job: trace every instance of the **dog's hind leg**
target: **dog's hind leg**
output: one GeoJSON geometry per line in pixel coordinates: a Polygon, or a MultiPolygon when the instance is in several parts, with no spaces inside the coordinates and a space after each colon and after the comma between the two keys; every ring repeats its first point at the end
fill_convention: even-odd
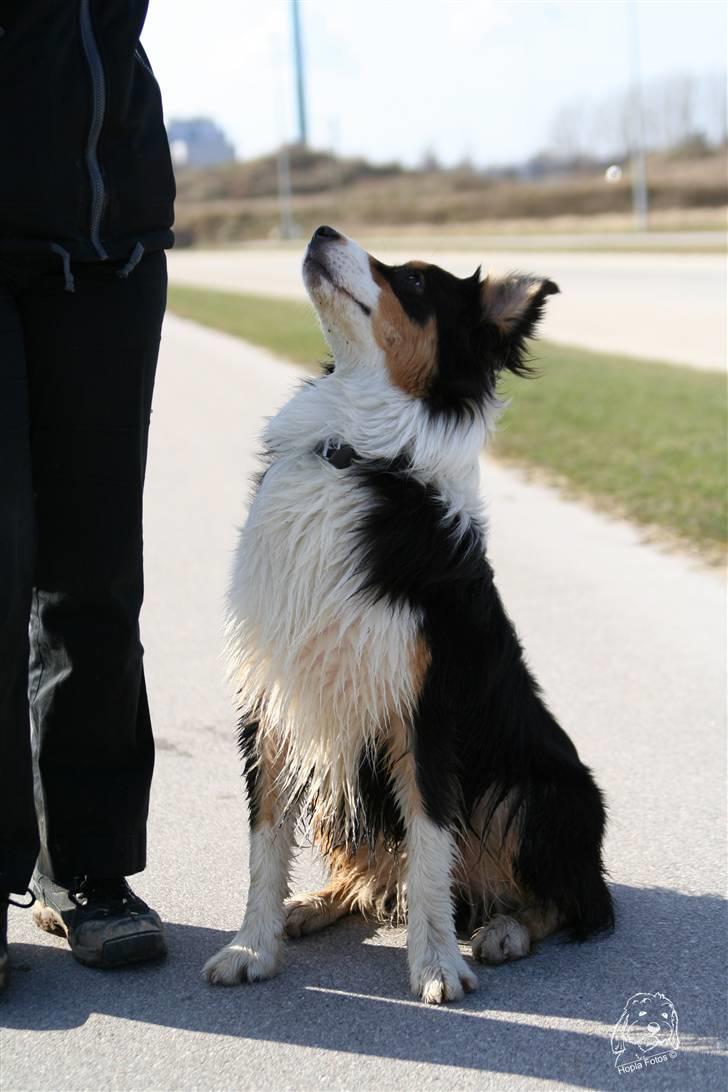
{"type": "Polygon", "coordinates": [[[602,875],[601,852],[604,812],[600,795],[587,768],[577,766],[561,774],[555,785],[532,782],[524,793],[520,812],[512,814],[512,802],[506,798],[489,820],[480,861],[467,872],[472,898],[480,891],[494,894],[495,915],[483,914],[484,921],[471,938],[473,956],[486,963],[498,964],[527,956],[533,944],[566,927],[577,940],[612,924],[611,899],[602,875]]]}
{"type": "Polygon", "coordinates": [[[262,980],[270,977],[276,972],[280,959],[285,920],[284,902],[288,889],[288,878],[294,839],[295,816],[293,807],[284,812],[276,780],[280,761],[271,753],[269,741],[264,740],[259,744],[257,723],[249,722],[241,725],[241,745],[245,755],[251,826],[249,864],[250,885],[243,923],[236,936],[205,963],[204,973],[210,983],[228,985],[262,980]]]}
{"type": "Polygon", "coordinates": [[[334,923],[350,912],[348,905],[341,897],[335,885],[331,884],[322,890],[291,899],[286,904],[285,932],[288,937],[297,938],[320,930],[334,923]]]}
{"type": "Polygon", "coordinates": [[[488,920],[472,935],[471,942],[473,956],[482,962],[495,965],[522,958],[528,955],[532,945],[557,931],[563,924],[563,918],[554,904],[544,909],[529,908],[510,914],[497,914],[488,920]]]}
{"type": "Polygon", "coordinates": [[[299,937],[322,929],[351,913],[359,913],[368,918],[383,922],[398,923],[404,920],[405,913],[402,868],[402,856],[398,851],[388,852],[381,838],[373,851],[365,847],[349,853],[341,849],[335,849],[326,854],[331,867],[331,880],[323,890],[289,900],[286,905],[286,934],[291,937],[299,937]]]}
{"type": "Polygon", "coordinates": [[[481,801],[471,818],[472,832],[461,841],[456,883],[464,895],[464,903],[469,912],[467,924],[473,956],[483,963],[498,964],[528,956],[532,945],[559,929],[563,924],[563,917],[552,902],[538,904],[522,884],[516,865],[519,850],[518,825],[512,814],[513,799],[505,797],[491,813],[487,798],[481,801]]]}

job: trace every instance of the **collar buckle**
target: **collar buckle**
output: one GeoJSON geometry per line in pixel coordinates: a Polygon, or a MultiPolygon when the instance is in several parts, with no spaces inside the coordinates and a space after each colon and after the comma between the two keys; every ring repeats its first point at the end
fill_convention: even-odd
{"type": "Polygon", "coordinates": [[[318,444],[314,452],[337,469],[345,469],[351,466],[354,461],[359,458],[354,448],[350,445],[334,439],[328,439],[318,444]]]}

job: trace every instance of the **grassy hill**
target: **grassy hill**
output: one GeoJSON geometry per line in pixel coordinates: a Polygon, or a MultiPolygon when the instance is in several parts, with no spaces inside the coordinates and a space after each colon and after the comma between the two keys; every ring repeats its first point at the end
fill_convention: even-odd
{"type": "MultiPolygon", "coordinates": [[[[445,228],[459,231],[472,224],[479,230],[527,230],[530,224],[547,231],[550,224],[562,231],[565,216],[577,226],[595,217],[630,216],[631,186],[628,168],[618,183],[606,183],[602,166],[572,164],[568,173],[556,164],[533,164],[533,172],[543,171],[542,177],[524,178],[515,171],[483,172],[472,167],[407,169],[395,163],[376,166],[362,159],[338,158],[324,152],[292,147],[290,155],[294,221],[304,235],[319,223],[333,220],[370,231],[384,226],[445,228]]],[[[205,170],[182,169],[178,172],[177,231],[179,244],[226,243],[277,236],[279,220],[277,156],[268,156],[205,170]]],[[[651,209],[658,215],[669,210],[690,210],[683,226],[721,227],[725,221],[721,211],[728,202],[726,149],[695,157],[650,156],[648,170],[651,209]]]]}

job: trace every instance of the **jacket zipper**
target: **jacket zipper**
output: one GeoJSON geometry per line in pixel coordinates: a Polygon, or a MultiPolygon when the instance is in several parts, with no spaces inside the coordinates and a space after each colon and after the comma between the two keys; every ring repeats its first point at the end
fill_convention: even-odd
{"type": "Polygon", "coordinates": [[[148,73],[148,74],[154,78],[154,74],[146,56],[144,53],[140,42],[134,51],[134,58],[148,73]]]}
{"type": "Polygon", "coordinates": [[[100,240],[100,226],[106,197],[103,177],[101,172],[97,155],[98,143],[104,119],[106,100],[104,72],[90,16],[90,0],[81,0],[80,11],[80,23],[83,48],[90,71],[92,90],[92,116],[86,146],[85,158],[91,184],[90,238],[93,246],[101,259],[107,259],[108,255],[100,240]]]}

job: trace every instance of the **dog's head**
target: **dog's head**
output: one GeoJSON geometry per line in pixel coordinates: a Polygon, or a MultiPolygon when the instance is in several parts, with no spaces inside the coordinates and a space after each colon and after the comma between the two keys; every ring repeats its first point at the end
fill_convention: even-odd
{"type": "Polygon", "coordinates": [[[615,1053],[620,1053],[630,1045],[642,1052],[652,1051],[657,1048],[668,1049],[677,1049],[679,1043],[677,1013],[671,1001],[663,993],[638,993],[629,998],[612,1035],[612,1048],[615,1053]]]}
{"type": "Polygon", "coordinates": [[[456,411],[483,406],[494,394],[498,376],[504,369],[520,375],[529,372],[524,348],[542,316],[546,297],[559,291],[551,280],[517,273],[505,277],[481,276],[479,268],[471,277],[459,278],[435,265],[415,261],[388,267],[331,227],[318,227],[308,246],[303,265],[304,283],[317,311],[338,372],[367,366],[383,370],[392,384],[413,397],[425,400],[434,411],[456,411]]]}

